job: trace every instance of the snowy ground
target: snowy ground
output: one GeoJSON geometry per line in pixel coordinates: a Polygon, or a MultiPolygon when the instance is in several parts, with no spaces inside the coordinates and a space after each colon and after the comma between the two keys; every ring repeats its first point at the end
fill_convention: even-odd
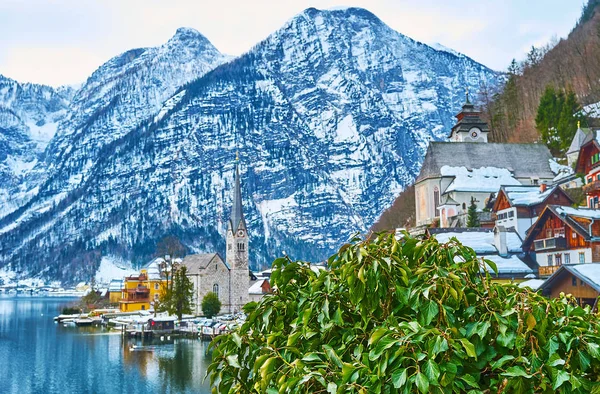
{"type": "Polygon", "coordinates": [[[101,262],[101,263],[97,272],[95,278],[98,283],[108,284],[112,279],[120,279],[126,276],[133,274],[137,272],[137,270],[133,269],[130,264],[119,258],[111,256],[103,256],[101,262]]]}

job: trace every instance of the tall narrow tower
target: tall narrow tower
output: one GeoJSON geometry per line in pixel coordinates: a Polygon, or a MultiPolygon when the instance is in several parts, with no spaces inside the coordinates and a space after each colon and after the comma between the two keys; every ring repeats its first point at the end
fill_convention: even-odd
{"type": "Polygon", "coordinates": [[[249,288],[249,269],[248,238],[247,229],[243,213],[239,169],[239,157],[236,155],[234,179],[233,204],[230,218],[228,224],[226,244],[227,243],[226,257],[227,263],[230,268],[230,312],[238,312],[249,300],[248,292],[249,288]]]}

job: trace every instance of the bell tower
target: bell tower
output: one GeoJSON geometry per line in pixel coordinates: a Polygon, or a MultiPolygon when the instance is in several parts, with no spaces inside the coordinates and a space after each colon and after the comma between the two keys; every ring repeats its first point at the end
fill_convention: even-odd
{"type": "Polygon", "coordinates": [[[234,177],[233,204],[231,214],[228,223],[226,242],[227,246],[226,255],[226,260],[230,270],[230,312],[238,312],[249,300],[248,292],[250,283],[249,276],[249,256],[248,252],[249,241],[246,224],[243,213],[243,208],[241,194],[239,167],[239,156],[236,154],[234,177]]]}
{"type": "Polygon", "coordinates": [[[466,100],[462,107],[462,110],[456,116],[457,122],[453,128],[449,137],[452,142],[482,142],[487,143],[489,130],[487,123],[481,118],[481,112],[475,109],[475,106],[470,102],[468,88],[466,94],[466,100]]]}

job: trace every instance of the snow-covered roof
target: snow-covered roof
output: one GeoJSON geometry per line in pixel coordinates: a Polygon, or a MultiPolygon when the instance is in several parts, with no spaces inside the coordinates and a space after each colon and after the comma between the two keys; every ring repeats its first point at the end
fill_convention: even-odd
{"type": "MultiPolygon", "coordinates": [[[[498,252],[495,246],[493,229],[452,229],[452,231],[446,231],[433,234],[440,243],[445,243],[455,236],[462,244],[471,248],[478,254],[497,254],[498,252]]],[[[522,241],[518,233],[511,231],[507,231],[506,234],[507,247],[509,253],[518,253],[522,252],[521,245],[522,245],[522,241]]]]}
{"type": "Polygon", "coordinates": [[[549,188],[544,192],[540,192],[540,186],[528,186],[522,185],[520,186],[511,186],[503,187],[503,189],[506,194],[507,198],[511,201],[511,205],[516,206],[529,206],[542,203],[556,188],[549,188]]]}
{"type": "Polygon", "coordinates": [[[525,281],[518,284],[519,287],[523,288],[527,287],[533,290],[537,290],[542,286],[545,281],[544,279],[531,279],[526,281],[525,281]]]}
{"type": "Polygon", "coordinates": [[[552,172],[556,175],[553,179],[553,182],[557,182],[562,179],[570,176],[574,174],[574,170],[569,166],[560,164],[554,159],[549,159],[550,169],[551,167],[552,172]]]}
{"type": "Polygon", "coordinates": [[[556,212],[560,215],[564,216],[568,215],[569,216],[574,216],[583,218],[594,219],[600,219],[600,210],[584,208],[577,208],[561,206],[555,206],[554,208],[556,212]]]}
{"type": "Polygon", "coordinates": [[[248,291],[249,294],[264,294],[262,287],[264,282],[266,281],[269,282],[265,279],[260,279],[250,286],[250,287],[248,291]]]}
{"type": "Polygon", "coordinates": [[[123,286],[123,280],[121,279],[112,279],[109,284],[108,291],[111,292],[119,292],[122,290],[123,286]]]}
{"type": "Polygon", "coordinates": [[[447,193],[453,191],[488,192],[489,193],[496,192],[504,185],[520,185],[521,183],[513,177],[512,173],[506,168],[488,167],[469,169],[465,167],[459,167],[443,166],[440,171],[442,176],[447,177],[454,177],[454,179],[444,192],[447,193]]]}
{"type": "Polygon", "coordinates": [[[594,288],[596,291],[600,291],[600,264],[596,263],[585,263],[587,264],[568,265],[563,267],[566,269],[587,282],[587,284],[594,288]]]}
{"type": "Polygon", "coordinates": [[[417,182],[430,178],[437,178],[441,176],[440,171],[443,166],[474,168],[491,167],[507,169],[517,178],[535,178],[551,180],[556,176],[551,170],[548,159],[552,157],[547,147],[543,144],[476,143],[436,142],[431,141],[418,177],[417,182]]]}
{"type": "MultiPolygon", "coordinates": [[[[526,265],[520,258],[515,255],[512,255],[508,257],[502,257],[498,255],[491,255],[489,256],[484,256],[484,258],[493,262],[497,265],[498,273],[499,275],[508,274],[532,274],[533,270],[526,265]]],[[[488,265],[487,269],[492,273],[494,272],[488,265]]]]}

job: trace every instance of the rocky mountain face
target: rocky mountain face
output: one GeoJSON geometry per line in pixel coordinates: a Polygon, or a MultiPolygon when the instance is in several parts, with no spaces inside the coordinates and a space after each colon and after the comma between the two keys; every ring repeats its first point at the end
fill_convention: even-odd
{"type": "MultiPolygon", "coordinates": [[[[98,266],[101,256],[115,255],[138,263],[152,254],[157,240],[170,233],[177,236],[194,251],[224,251],[224,231],[231,204],[234,157],[239,151],[245,214],[251,237],[251,264],[255,269],[282,254],[314,261],[322,260],[352,234],[368,229],[382,212],[417,175],[428,141],[445,138],[464,99],[465,87],[476,93],[481,86],[496,87],[501,76],[466,56],[432,48],[393,31],[367,10],[353,8],[333,11],[306,10],[245,54],[222,65],[176,90],[158,98],[151,78],[131,78],[138,83],[126,94],[132,83],[112,83],[113,69],[145,56],[135,51],[114,59],[98,70],[75,96],[69,113],[47,151],[48,180],[28,203],[0,221],[0,250],[2,261],[14,270],[70,281],[88,277],[98,266]],[[113,90],[114,104],[94,106],[104,92],[113,90]],[[146,98],[142,107],[130,101],[141,95],[146,98]],[[117,121],[134,112],[126,121],[117,121]]],[[[154,72],[141,65],[134,73],[154,72]]]]}
{"type": "Polygon", "coordinates": [[[34,175],[31,170],[43,157],[44,150],[55,134],[59,123],[66,114],[68,105],[74,95],[74,89],[67,87],[62,87],[57,89],[47,86],[28,83],[21,83],[0,75],[0,205],[2,209],[0,216],[20,205],[28,196],[22,183],[26,174],[34,175]]]}

